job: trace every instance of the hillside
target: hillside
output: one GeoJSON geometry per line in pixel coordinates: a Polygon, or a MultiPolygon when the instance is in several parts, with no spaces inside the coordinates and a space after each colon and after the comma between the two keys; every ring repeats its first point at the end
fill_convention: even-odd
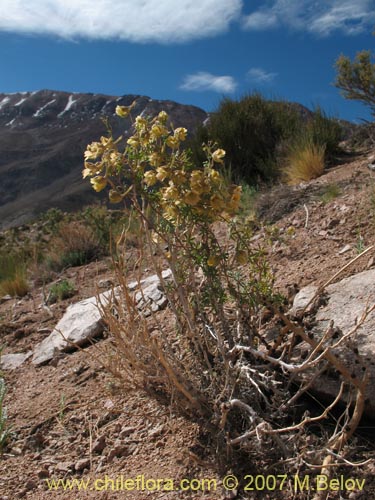
{"type": "Polygon", "coordinates": [[[82,180],[83,153],[88,143],[107,132],[101,119],[108,118],[115,136],[129,134],[130,120],[120,120],[115,114],[116,105],[130,105],[135,99],[134,117],[140,114],[153,115],[164,109],[169,113],[174,126],[185,126],[191,131],[207,118],[207,114],[197,107],[179,104],[171,101],[157,101],[144,96],[126,95],[121,97],[98,94],[89,94],[71,93],[48,90],[11,94],[0,94],[0,229],[18,225],[30,220],[37,214],[52,207],[70,211],[81,207],[94,201],[97,197],[88,184],[82,180]]]}
{"type": "MultiPolygon", "coordinates": [[[[85,349],[56,354],[48,364],[37,366],[29,358],[21,365],[5,372],[9,392],[6,398],[10,424],[14,433],[8,450],[0,461],[2,498],[30,498],[44,500],[50,498],[71,499],[73,494],[62,491],[47,492],[45,479],[78,477],[86,480],[106,477],[117,478],[122,474],[129,479],[143,474],[149,478],[210,478],[218,481],[218,491],[179,492],[178,498],[203,499],[223,498],[256,499],[312,499],[310,492],[293,492],[290,480],[296,471],[303,475],[317,473],[313,466],[287,459],[268,468],[256,461],[243,463],[239,468],[249,474],[288,474],[288,484],[283,491],[258,491],[256,495],[246,491],[224,492],[221,486],[222,475],[213,456],[212,445],[200,431],[196,423],[174,414],[160,401],[147,397],[143,392],[123,390],[116,380],[101,366],[100,357],[111,341],[104,333],[104,339],[85,349]]],[[[360,250],[375,243],[375,175],[367,166],[374,157],[367,154],[337,166],[318,179],[293,188],[281,186],[264,193],[258,204],[258,211],[263,214],[253,235],[254,245],[266,244],[269,259],[275,274],[276,288],[292,300],[296,291],[306,285],[321,285],[359,254],[360,250]]],[[[50,311],[44,307],[43,288],[37,284],[23,300],[6,298],[0,306],[0,335],[5,347],[4,354],[28,352],[49,335],[69,304],[91,296],[106,287],[113,278],[109,260],[105,259],[84,266],[66,269],[56,279],[68,279],[74,283],[76,296],[50,306],[50,311]]],[[[349,462],[366,463],[359,467],[344,465],[337,472],[345,477],[365,480],[364,496],[360,490],[351,491],[349,499],[373,498],[375,493],[373,447],[373,424],[363,422],[356,435],[353,446],[345,451],[345,457],[349,462]]],[[[374,270],[374,251],[348,268],[339,279],[364,270],[374,270]]],[[[146,498],[144,491],[121,492],[112,490],[99,498],[126,498],[140,500],[146,498]]],[[[158,321],[167,332],[171,321],[166,309],[157,313],[158,321]]],[[[156,499],[177,498],[175,492],[153,491],[151,496],[156,499]]],[[[98,493],[87,492],[75,492],[74,498],[85,499],[97,498],[98,493]]],[[[141,262],[137,273],[145,277],[150,274],[146,262],[141,262]]],[[[339,500],[343,491],[331,490],[328,498],[339,500]]],[[[137,248],[130,250],[131,257],[137,257],[137,248]]],[[[316,401],[319,413],[322,400],[318,397],[316,401]]],[[[131,274],[125,278],[130,281],[136,277],[131,274]]]]}

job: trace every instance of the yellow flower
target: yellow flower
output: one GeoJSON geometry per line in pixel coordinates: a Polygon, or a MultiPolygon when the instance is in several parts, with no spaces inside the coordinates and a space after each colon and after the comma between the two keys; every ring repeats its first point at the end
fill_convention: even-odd
{"type": "Polygon", "coordinates": [[[103,152],[103,149],[101,144],[97,142],[93,142],[87,146],[87,150],[85,151],[84,156],[86,160],[94,160],[98,158],[103,152]]]}
{"type": "Polygon", "coordinates": [[[156,176],[157,180],[161,181],[162,183],[167,177],[168,179],[169,174],[166,168],[162,166],[157,168],[157,172],[156,176]]]}
{"type": "Polygon", "coordinates": [[[139,143],[139,141],[133,136],[131,137],[127,140],[127,144],[131,146],[132,147],[138,147],[139,143]]]}
{"type": "Polygon", "coordinates": [[[174,149],[176,149],[179,147],[180,141],[175,137],[170,136],[166,139],[166,143],[170,148],[174,149]]]}
{"type": "Polygon", "coordinates": [[[210,255],[207,261],[207,265],[211,267],[214,267],[218,265],[220,261],[220,258],[216,255],[210,255]]]}
{"type": "Polygon", "coordinates": [[[168,118],[168,114],[164,111],[161,111],[160,113],[159,111],[158,118],[161,122],[165,123],[168,118]]]}
{"type": "Polygon", "coordinates": [[[186,175],[184,171],[180,170],[174,170],[176,171],[172,171],[171,177],[173,182],[176,186],[179,186],[184,183],[186,179],[186,175]]]}
{"type": "Polygon", "coordinates": [[[147,120],[140,116],[137,116],[135,120],[135,124],[137,128],[137,129],[142,128],[144,128],[147,124],[147,120]]]}
{"type": "Polygon", "coordinates": [[[83,179],[84,178],[91,176],[99,174],[101,169],[101,165],[89,163],[90,162],[85,162],[85,167],[82,172],[83,179]]]}
{"type": "Polygon", "coordinates": [[[159,155],[157,152],[153,152],[149,157],[149,161],[150,165],[155,166],[159,165],[161,161],[160,153],[159,155]]]}
{"type": "Polygon", "coordinates": [[[221,180],[221,176],[219,172],[217,170],[213,169],[211,169],[210,172],[210,176],[213,182],[217,183],[218,182],[221,180]]]}
{"type": "Polygon", "coordinates": [[[164,200],[173,200],[177,198],[179,193],[178,192],[176,188],[172,186],[169,186],[163,190],[163,196],[164,200]]]}
{"type": "Polygon", "coordinates": [[[228,204],[228,207],[232,210],[236,211],[238,210],[241,197],[242,186],[235,186],[232,192],[230,200],[228,204]]]}
{"type": "Polygon", "coordinates": [[[190,191],[184,197],[183,201],[187,204],[193,206],[194,206],[199,202],[200,198],[200,197],[196,192],[190,191]]]}
{"type": "Polygon", "coordinates": [[[147,171],[144,175],[144,181],[146,184],[146,185],[150,187],[156,184],[157,180],[156,175],[154,171],[147,171]]]}
{"type": "Polygon", "coordinates": [[[167,129],[163,126],[159,124],[154,124],[151,129],[151,136],[154,138],[158,138],[164,135],[167,135],[168,133],[167,129]]]}
{"type": "Polygon", "coordinates": [[[112,151],[110,155],[110,160],[113,164],[117,164],[121,162],[122,158],[122,154],[117,151],[112,151]]]}
{"type": "Polygon", "coordinates": [[[109,191],[109,201],[112,203],[118,203],[122,201],[123,197],[119,192],[113,189],[109,191]]]}
{"type": "Polygon", "coordinates": [[[132,101],[134,102],[129,106],[119,106],[121,105],[116,106],[115,113],[122,118],[126,118],[130,113],[132,109],[136,104],[136,101],[132,101]]]}
{"type": "Polygon", "coordinates": [[[105,137],[103,136],[100,138],[101,144],[105,148],[113,144],[113,140],[112,137],[105,137]]]}
{"type": "Polygon", "coordinates": [[[187,129],[182,127],[178,127],[180,128],[175,129],[174,133],[174,137],[178,139],[180,141],[185,141],[186,139],[187,133],[187,129]]]}
{"type": "Polygon", "coordinates": [[[224,206],[222,198],[216,194],[215,194],[211,197],[210,202],[210,204],[212,208],[216,210],[220,210],[224,208],[224,206]]]}
{"type": "Polygon", "coordinates": [[[219,163],[223,163],[223,159],[226,153],[225,152],[223,149],[216,149],[212,154],[212,158],[214,162],[219,163]]]}
{"type": "Polygon", "coordinates": [[[91,179],[90,180],[91,185],[92,183],[93,188],[96,192],[100,192],[101,191],[105,188],[107,184],[107,180],[104,177],[100,176],[96,176],[91,179]]]}

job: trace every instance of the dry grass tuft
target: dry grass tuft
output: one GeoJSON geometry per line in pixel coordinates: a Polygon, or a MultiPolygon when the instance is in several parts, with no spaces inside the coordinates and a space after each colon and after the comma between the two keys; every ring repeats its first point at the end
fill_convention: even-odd
{"type": "Polygon", "coordinates": [[[302,182],[306,182],[322,175],[325,167],[325,146],[315,144],[312,142],[305,142],[307,143],[298,144],[291,149],[287,157],[287,166],[285,170],[285,174],[288,184],[294,185],[302,182]]]}
{"type": "Polygon", "coordinates": [[[4,295],[8,295],[21,297],[25,296],[28,292],[29,288],[24,271],[22,270],[17,272],[15,276],[1,281],[0,286],[0,293],[4,295]]]}
{"type": "Polygon", "coordinates": [[[53,269],[59,269],[67,267],[83,265],[93,260],[99,256],[100,252],[100,245],[92,229],[77,221],[72,221],[61,226],[58,233],[51,241],[51,249],[48,256],[49,263],[53,269]]]}

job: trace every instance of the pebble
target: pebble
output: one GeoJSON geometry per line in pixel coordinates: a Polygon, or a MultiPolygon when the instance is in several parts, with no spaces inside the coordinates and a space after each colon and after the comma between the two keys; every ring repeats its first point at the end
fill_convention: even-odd
{"type": "Polygon", "coordinates": [[[75,465],[75,467],[74,465],[75,471],[80,472],[84,470],[85,469],[90,469],[90,459],[88,458],[83,458],[79,460],[78,460],[75,465]]]}
{"type": "Polygon", "coordinates": [[[106,439],[104,435],[96,439],[93,445],[92,451],[99,454],[103,451],[106,445],[106,439]]]}
{"type": "Polygon", "coordinates": [[[340,255],[341,255],[351,250],[352,246],[351,248],[351,244],[350,246],[349,244],[345,246],[337,253],[340,255]]]}

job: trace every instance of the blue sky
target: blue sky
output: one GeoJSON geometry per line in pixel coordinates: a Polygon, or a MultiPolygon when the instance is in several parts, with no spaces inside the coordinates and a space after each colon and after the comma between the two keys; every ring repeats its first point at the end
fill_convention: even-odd
{"type": "Polygon", "coordinates": [[[169,99],[199,106],[209,111],[215,109],[223,95],[235,98],[256,90],[271,98],[281,98],[299,102],[309,107],[320,105],[330,114],[351,120],[370,119],[369,109],[354,101],[346,101],[332,84],[335,77],[334,62],[341,53],[353,57],[358,50],[374,48],[375,0],[271,0],[267,1],[245,0],[0,0],[0,92],[34,91],[44,89],[99,93],[113,95],[134,94],[147,95],[155,99],[169,99]]]}

